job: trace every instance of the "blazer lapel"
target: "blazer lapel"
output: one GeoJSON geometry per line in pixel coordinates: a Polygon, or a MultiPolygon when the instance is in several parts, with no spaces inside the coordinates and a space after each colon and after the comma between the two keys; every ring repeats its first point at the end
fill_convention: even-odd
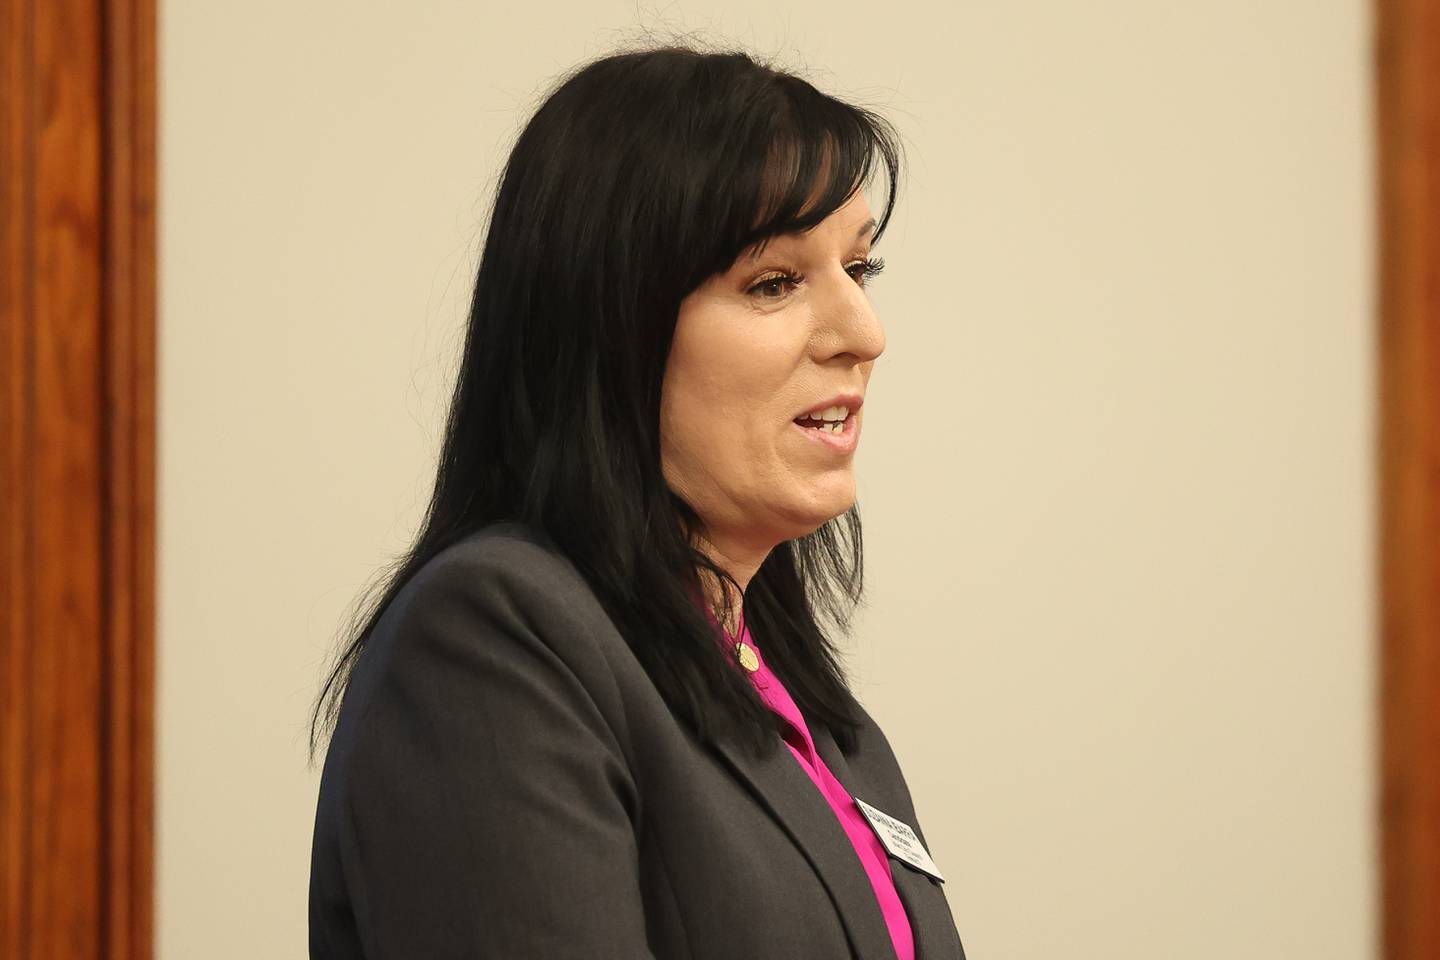
{"type": "MultiPolygon", "coordinates": [[[[963,960],[963,952],[959,953],[953,917],[938,881],[892,856],[889,861],[896,889],[904,905],[912,927],[916,960],[963,960]]],[[[901,796],[881,789],[849,766],[838,745],[823,724],[813,724],[811,732],[817,751],[834,776],[855,796],[908,823],[929,849],[913,809],[901,796]]]]}
{"type": "Polygon", "coordinates": [[[776,749],[766,758],[754,758],[745,749],[727,741],[716,745],[718,751],[802,851],[829,892],[849,938],[856,960],[897,960],[889,932],[868,877],[848,837],[828,803],[776,733],[776,749]]]}

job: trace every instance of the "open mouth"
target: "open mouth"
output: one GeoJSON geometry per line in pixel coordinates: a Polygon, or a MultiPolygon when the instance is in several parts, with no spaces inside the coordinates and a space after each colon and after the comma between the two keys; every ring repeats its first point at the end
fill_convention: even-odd
{"type": "Polygon", "coordinates": [[[832,421],[811,419],[807,417],[797,418],[793,421],[798,425],[810,429],[814,429],[833,434],[838,434],[843,432],[854,414],[847,415],[843,420],[832,421]]]}

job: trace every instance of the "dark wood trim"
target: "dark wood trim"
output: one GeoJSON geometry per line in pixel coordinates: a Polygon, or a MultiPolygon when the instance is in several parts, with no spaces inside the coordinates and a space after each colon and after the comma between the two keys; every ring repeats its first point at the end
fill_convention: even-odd
{"type": "Polygon", "coordinates": [[[23,468],[26,439],[27,378],[23,375],[26,355],[27,288],[23,281],[29,259],[24,204],[28,158],[25,154],[24,78],[30,72],[26,57],[27,13],[22,4],[0,0],[0,139],[0,155],[10,159],[0,166],[0,431],[0,598],[0,956],[26,957],[24,885],[28,868],[25,823],[25,742],[24,679],[26,673],[25,648],[18,639],[29,632],[28,581],[25,560],[23,468]]]}
{"type": "Polygon", "coordinates": [[[0,0],[0,259],[0,707],[0,957],[148,960],[153,951],[154,642],[156,31],[154,0],[0,0]]]}
{"type": "Polygon", "coordinates": [[[157,285],[156,231],[157,169],[157,18],[155,0],[106,0],[106,149],[107,203],[106,366],[107,494],[106,581],[109,585],[106,662],[110,665],[106,714],[110,763],[107,769],[107,957],[146,960],[153,955],[153,912],[155,660],[157,285]]]}
{"type": "Polygon", "coordinates": [[[1440,955],[1440,5],[1432,0],[1379,0],[1376,10],[1380,227],[1380,393],[1381,767],[1382,935],[1386,960],[1432,960],[1440,955]]]}

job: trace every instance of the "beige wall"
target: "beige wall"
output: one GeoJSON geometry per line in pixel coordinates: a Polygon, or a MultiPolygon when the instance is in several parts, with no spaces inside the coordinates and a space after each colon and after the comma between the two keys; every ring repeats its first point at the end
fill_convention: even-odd
{"type": "Polygon", "coordinates": [[[318,774],[304,765],[304,721],[323,663],[356,591],[410,534],[424,505],[487,196],[512,136],[549,76],[648,25],[703,29],[812,66],[820,86],[883,108],[906,133],[913,167],[874,291],[889,343],[872,380],[859,467],[871,595],[851,656],[862,698],[884,726],[904,766],[971,958],[1362,958],[1375,956],[1372,512],[1372,222],[1368,11],[1360,0],[1103,0],[1068,2],[666,4],[664,21],[630,3],[557,5],[285,3],[162,2],[159,941],[161,960],[304,956],[309,845],[318,774]]]}

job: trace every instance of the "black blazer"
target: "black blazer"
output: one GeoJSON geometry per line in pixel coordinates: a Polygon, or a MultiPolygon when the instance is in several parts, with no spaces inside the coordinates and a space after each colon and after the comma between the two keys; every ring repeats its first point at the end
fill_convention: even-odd
{"type": "MultiPolygon", "coordinates": [[[[314,827],[309,894],[310,957],[320,960],[424,958],[616,958],[620,960],[894,960],[895,953],[869,879],[835,814],[787,748],[759,761],[737,748],[704,746],[672,713],[579,573],[543,535],[518,523],[495,524],[445,549],[406,584],[378,623],[354,671],[324,763],[314,827]]],[[[923,833],[905,781],[884,734],[857,702],[864,723],[855,751],[843,753],[821,723],[810,729],[823,760],[849,791],[923,833]]],[[[892,856],[891,870],[913,926],[918,960],[965,960],[941,883],[892,856]]]]}

